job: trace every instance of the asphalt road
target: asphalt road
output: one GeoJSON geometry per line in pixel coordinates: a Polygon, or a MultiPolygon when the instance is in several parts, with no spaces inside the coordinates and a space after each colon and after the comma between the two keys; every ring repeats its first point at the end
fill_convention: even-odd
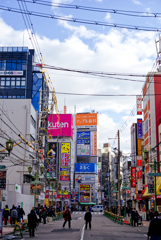
{"type": "MultiPolygon", "coordinates": [[[[71,229],[69,229],[67,223],[64,229],[62,228],[63,222],[63,220],[59,220],[54,222],[48,223],[46,225],[40,224],[36,232],[36,237],[33,239],[42,240],[54,240],[52,239],[60,240],[64,240],[68,239],[73,240],[120,240],[128,239],[132,240],[143,239],[147,239],[146,235],[148,227],[133,227],[125,225],[119,225],[111,221],[100,213],[92,213],[92,228],[90,231],[89,229],[85,230],[84,227],[84,213],[83,213],[76,212],[72,214],[71,229]]],[[[28,233],[24,233],[23,239],[28,239],[29,237],[28,233]]]]}

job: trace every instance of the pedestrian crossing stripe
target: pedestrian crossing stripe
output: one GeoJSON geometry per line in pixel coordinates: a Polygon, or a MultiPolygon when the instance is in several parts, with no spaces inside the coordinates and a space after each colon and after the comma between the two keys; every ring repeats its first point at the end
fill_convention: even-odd
{"type": "MultiPolygon", "coordinates": [[[[102,213],[104,212],[91,212],[91,214],[100,215],[104,214],[102,213]]],[[[85,214],[87,212],[83,212],[79,211],[81,212],[72,212],[72,214],[85,214]]]]}

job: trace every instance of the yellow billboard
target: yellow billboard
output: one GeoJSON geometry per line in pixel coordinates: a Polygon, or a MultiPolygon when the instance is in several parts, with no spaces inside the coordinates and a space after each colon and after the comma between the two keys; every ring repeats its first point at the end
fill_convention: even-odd
{"type": "Polygon", "coordinates": [[[71,155],[71,143],[61,143],[61,153],[60,168],[60,181],[69,181],[70,179],[70,171],[69,167],[71,155]]]}

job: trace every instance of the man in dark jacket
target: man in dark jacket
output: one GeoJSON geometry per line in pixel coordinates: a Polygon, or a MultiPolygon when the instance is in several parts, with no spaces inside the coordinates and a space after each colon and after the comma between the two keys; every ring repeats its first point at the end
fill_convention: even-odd
{"type": "Polygon", "coordinates": [[[89,229],[91,229],[92,213],[91,215],[91,213],[89,209],[88,209],[86,214],[85,215],[84,219],[86,223],[85,227],[85,231],[87,229],[87,225],[89,222],[89,229]]]}
{"type": "Polygon", "coordinates": [[[135,226],[135,208],[133,208],[131,212],[132,227],[133,226],[135,226]]]}
{"type": "Polygon", "coordinates": [[[152,220],[154,217],[154,213],[153,215],[152,209],[150,209],[149,214],[149,220],[152,220]]]}
{"type": "Polygon", "coordinates": [[[155,240],[161,240],[161,219],[158,218],[158,211],[155,211],[154,213],[154,217],[150,222],[148,233],[147,236],[148,234],[148,239],[155,240]]]}
{"type": "Polygon", "coordinates": [[[67,221],[68,221],[68,225],[70,229],[71,227],[71,223],[69,222],[73,219],[71,217],[71,213],[68,206],[66,210],[63,214],[64,220],[65,220],[63,225],[63,229],[64,228],[67,221]]]}
{"type": "Polygon", "coordinates": [[[37,220],[37,218],[35,213],[34,210],[31,210],[30,214],[28,214],[28,220],[29,234],[30,238],[31,236],[35,236],[34,229],[35,231],[37,220]]]}

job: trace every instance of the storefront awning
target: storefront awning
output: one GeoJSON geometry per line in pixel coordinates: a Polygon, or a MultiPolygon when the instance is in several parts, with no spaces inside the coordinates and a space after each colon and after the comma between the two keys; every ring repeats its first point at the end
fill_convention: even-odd
{"type": "MultiPolygon", "coordinates": [[[[161,195],[161,177],[157,177],[156,180],[156,191],[157,189],[156,193],[157,195],[161,195]]],[[[146,189],[142,197],[144,198],[148,198],[155,195],[153,194],[155,193],[151,194],[153,193],[148,193],[148,186],[147,184],[146,189]]]]}
{"type": "Polygon", "coordinates": [[[92,202],[79,202],[79,205],[96,205],[96,203],[92,202]]]}

